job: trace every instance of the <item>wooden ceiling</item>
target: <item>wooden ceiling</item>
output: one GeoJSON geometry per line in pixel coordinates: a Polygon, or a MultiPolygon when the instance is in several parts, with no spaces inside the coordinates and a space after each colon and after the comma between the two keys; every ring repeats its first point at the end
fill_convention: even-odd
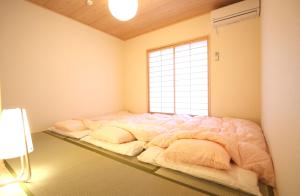
{"type": "Polygon", "coordinates": [[[94,4],[91,6],[86,5],[86,0],[27,0],[29,1],[63,15],[83,23],[97,29],[117,37],[123,40],[126,40],[134,37],[166,26],[199,15],[209,12],[214,9],[240,1],[241,0],[139,0],[139,8],[136,17],[128,21],[124,22],[118,21],[109,13],[107,0],[93,0],[94,4]]]}

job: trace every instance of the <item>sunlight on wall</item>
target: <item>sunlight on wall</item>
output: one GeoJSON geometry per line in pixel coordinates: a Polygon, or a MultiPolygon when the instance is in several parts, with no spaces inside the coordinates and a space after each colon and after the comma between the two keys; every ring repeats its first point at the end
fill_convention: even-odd
{"type": "Polygon", "coordinates": [[[123,41],[114,37],[38,6],[26,1],[0,1],[0,22],[1,26],[0,47],[0,72],[2,91],[2,103],[4,108],[19,107],[27,109],[31,124],[32,132],[43,131],[56,121],[70,119],[76,117],[89,117],[111,112],[118,111],[123,108],[122,95],[123,41]]]}

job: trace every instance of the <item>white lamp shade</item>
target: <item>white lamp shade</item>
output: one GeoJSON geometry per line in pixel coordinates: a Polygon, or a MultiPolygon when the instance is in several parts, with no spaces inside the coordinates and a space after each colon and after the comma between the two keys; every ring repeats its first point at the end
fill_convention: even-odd
{"type": "Polygon", "coordinates": [[[138,8],[138,0],[108,0],[108,7],[112,15],[117,19],[121,21],[127,21],[131,19],[136,15],[138,8]]]}
{"type": "Polygon", "coordinates": [[[17,108],[15,109],[4,109],[1,114],[0,119],[0,159],[8,159],[22,156],[26,154],[26,145],[25,140],[26,138],[28,151],[29,153],[33,151],[33,147],[29,125],[26,112],[24,109],[17,108]]]}

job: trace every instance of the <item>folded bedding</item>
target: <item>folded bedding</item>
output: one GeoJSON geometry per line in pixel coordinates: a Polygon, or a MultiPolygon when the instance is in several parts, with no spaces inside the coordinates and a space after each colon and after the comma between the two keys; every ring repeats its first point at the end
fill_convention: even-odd
{"type": "Polygon", "coordinates": [[[98,121],[106,120],[106,121],[125,118],[135,115],[127,111],[119,111],[119,112],[104,114],[102,115],[89,118],[88,118],[89,120],[98,121]]]}
{"type": "Polygon", "coordinates": [[[156,162],[157,157],[164,151],[164,149],[157,146],[153,146],[149,147],[139,155],[137,157],[138,160],[142,162],[148,163],[153,165],[160,166],[156,162]]]}
{"type": "Polygon", "coordinates": [[[206,140],[186,139],[181,139],[174,142],[165,150],[164,154],[164,158],[167,160],[173,161],[177,163],[185,163],[205,166],[213,168],[226,170],[230,168],[230,157],[226,150],[219,144],[217,143],[206,140]]]}
{"type": "Polygon", "coordinates": [[[80,120],[66,120],[64,121],[56,122],[54,125],[55,128],[59,130],[68,132],[77,131],[82,131],[87,129],[84,123],[80,120]]]}
{"type": "Polygon", "coordinates": [[[230,187],[234,189],[238,189],[255,195],[261,195],[260,191],[259,191],[257,175],[253,171],[243,169],[235,165],[231,165],[230,169],[224,170],[216,169],[199,165],[191,164],[186,163],[174,162],[165,158],[162,153],[156,158],[156,162],[159,166],[179,171],[196,177],[211,181],[230,187]]]}
{"type": "Polygon", "coordinates": [[[103,126],[99,128],[92,131],[89,135],[97,139],[108,142],[118,144],[129,142],[136,140],[134,136],[129,132],[120,128],[115,127],[111,126],[103,126]]]}
{"type": "Polygon", "coordinates": [[[131,156],[135,156],[141,152],[144,148],[145,144],[145,142],[141,141],[134,141],[125,143],[117,144],[104,141],[98,139],[91,136],[88,136],[84,137],[80,140],[86,142],[110,151],[124,155],[131,156]]]}
{"type": "Polygon", "coordinates": [[[66,136],[80,139],[81,138],[88,135],[92,131],[99,128],[103,126],[111,121],[111,119],[120,119],[125,118],[132,115],[132,114],[125,111],[119,111],[121,112],[110,114],[104,115],[98,116],[100,117],[88,118],[73,118],[75,119],[61,121],[54,123],[53,127],[47,129],[49,130],[56,133],[66,136]]]}
{"type": "Polygon", "coordinates": [[[108,122],[110,121],[106,120],[95,120],[85,119],[81,119],[81,120],[87,129],[94,130],[99,128],[104,125],[108,122]]]}
{"type": "Polygon", "coordinates": [[[120,112],[122,113],[112,114],[106,115],[95,118],[89,119],[80,119],[86,128],[94,131],[95,130],[99,129],[104,126],[114,127],[122,129],[127,131],[131,133],[137,140],[147,142],[151,141],[156,136],[169,131],[173,129],[180,124],[187,120],[191,118],[189,115],[175,115],[153,114],[146,113],[144,114],[132,114],[124,112],[120,112]]]}
{"type": "Polygon", "coordinates": [[[260,180],[266,184],[274,187],[275,183],[275,179],[272,161],[267,149],[264,137],[263,136],[262,131],[258,125],[250,121],[240,119],[208,117],[195,117],[181,126],[187,129],[177,129],[174,131],[158,135],[149,143],[149,146],[156,146],[168,149],[175,141],[185,139],[205,140],[219,144],[227,151],[232,161],[241,168],[253,171],[257,174],[260,180]]]}
{"type": "MultiPolygon", "coordinates": [[[[158,135],[172,130],[178,126],[186,121],[191,119],[192,117],[188,115],[177,115],[155,114],[151,114],[147,113],[141,114],[133,114],[126,111],[119,111],[121,112],[107,114],[96,117],[88,118],[75,118],[71,120],[67,120],[55,123],[54,128],[58,130],[74,132],[87,130],[91,130],[93,131],[102,127],[103,126],[111,126],[123,129],[131,133],[138,140],[147,142],[151,141],[154,137],[158,135]]],[[[65,135],[65,132],[59,132],[62,133],[65,135]]]]}
{"type": "Polygon", "coordinates": [[[145,162],[151,164],[171,169],[178,171],[200,178],[214,182],[236,189],[255,195],[261,195],[258,186],[258,180],[257,176],[254,172],[247,170],[241,168],[234,164],[231,164],[229,168],[225,170],[217,169],[210,167],[203,166],[195,164],[191,164],[182,162],[174,161],[171,159],[166,158],[165,149],[156,146],[152,146],[148,148],[137,157],[139,161],[145,162]]]}
{"type": "Polygon", "coordinates": [[[82,140],[95,145],[114,152],[130,156],[135,156],[141,152],[148,141],[148,149],[138,156],[139,160],[152,164],[159,165],[187,173],[191,171],[185,167],[197,168],[203,170],[206,168],[215,172],[218,171],[231,174],[232,169],[235,171],[247,171],[256,174],[260,180],[266,184],[274,187],[275,183],[274,172],[272,162],[261,128],[253,122],[247,120],[232,118],[223,118],[203,116],[176,115],[156,114],[131,114],[127,112],[120,112],[120,113],[105,115],[91,119],[79,119],[77,122],[73,121],[68,121],[63,124],[58,124],[61,129],[62,125],[64,131],[56,128],[56,132],[62,134],[72,137],[75,133],[77,137],[81,136],[82,140]],[[86,137],[82,138],[85,132],[85,128],[93,131],[86,134],[86,137]],[[177,168],[177,165],[184,166],[185,169],[177,168]],[[161,155],[161,149],[165,149],[163,155],[161,155]],[[172,163],[171,166],[166,163],[172,163]]]}
{"type": "Polygon", "coordinates": [[[48,127],[48,130],[61,135],[74,138],[79,139],[80,139],[86,136],[90,133],[92,132],[90,130],[76,131],[68,131],[60,130],[54,127],[50,127],[49,129],[48,127]]]}

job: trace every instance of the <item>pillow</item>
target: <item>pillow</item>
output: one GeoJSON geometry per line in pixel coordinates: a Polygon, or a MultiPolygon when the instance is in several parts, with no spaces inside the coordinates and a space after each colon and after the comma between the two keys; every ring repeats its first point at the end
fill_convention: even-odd
{"type": "Polygon", "coordinates": [[[230,156],[226,151],[220,144],[206,140],[186,139],[180,139],[172,143],[166,150],[163,155],[166,160],[182,163],[186,163],[204,166],[210,167],[218,169],[230,169],[230,156]]]}
{"type": "Polygon", "coordinates": [[[155,165],[158,165],[155,161],[156,158],[162,153],[164,149],[156,146],[153,146],[148,148],[138,156],[137,157],[138,160],[142,162],[144,162],[155,165]]]}
{"type": "Polygon", "coordinates": [[[130,133],[127,131],[126,131],[123,129],[111,126],[104,126],[102,127],[97,129],[89,134],[91,136],[97,139],[108,142],[117,144],[129,142],[135,140],[134,136],[130,133]]]}
{"type": "Polygon", "coordinates": [[[82,131],[87,129],[87,128],[81,120],[65,120],[67,121],[63,121],[55,123],[54,126],[55,128],[60,130],[63,131],[82,131]]]}
{"type": "Polygon", "coordinates": [[[104,122],[105,121],[99,121],[101,120],[95,121],[96,120],[83,119],[82,121],[83,123],[88,129],[93,130],[94,130],[101,127],[104,122]]]}

